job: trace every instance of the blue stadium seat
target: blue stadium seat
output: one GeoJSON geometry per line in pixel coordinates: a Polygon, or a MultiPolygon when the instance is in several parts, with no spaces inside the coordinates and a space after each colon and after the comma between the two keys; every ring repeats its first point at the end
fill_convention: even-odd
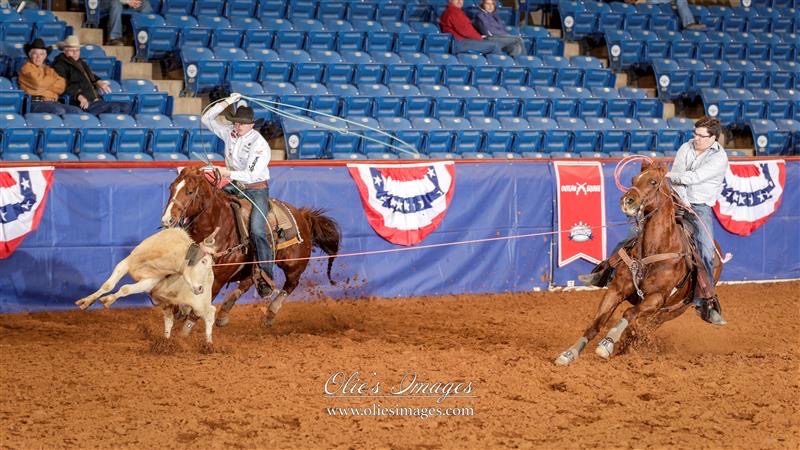
{"type": "Polygon", "coordinates": [[[328,150],[329,132],[325,129],[312,125],[308,123],[284,118],[282,124],[286,141],[287,159],[318,159],[328,157],[330,153],[328,150]]]}
{"type": "MultiPolygon", "coordinates": [[[[373,97],[362,93],[362,95],[356,96],[342,96],[342,115],[347,116],[355,116],[372,117],[373,101],[373,97]]],[[[360,87],[359,92],[360,94],[360,87]]]]}
{"type": "Polygon", "coordinates": [[[337,32],[336,49],[339,51],[362,51],[365,49],[366,35],[363,31],[348,31],[344,32],[337,32]]]}
{"type": "Polygon", "coordinates": [[[136,36],[135,54],[135,58],[145,60],[158,59],[162,58],[175,51],[178,47],[179,27],[175,26],[169,26],[163,17],[153,14],[134,14],[131,19],[131,23],[133,30],[133,35],[136,36]]]}
{"type": "Polygon", "coordinates": [[[147,151],[153,155],[154,159],[159,160],[184,160],[188,159],[187,155],[182,152],[184,148],[184,130],[181,128],[174,128],[171,120],[168,116],[157,114],[139,114],[135,117],[137,126],[148,130],[148,142],[147,151]]]}
{"type": "Polygon", "coordinates": [[[330,94],[339,96],[343,98],[350,97],[359,96],[360,94],[356,86],[346,83],[328,83],[327,86],[330,94]]]}
{"type": "Polygon", "coordinates": [[[403,63],[407,64],[418,65],[430,64],[430,58],[425,53],[417,52],[399,52],[403,63]]]}
{"type": "Polygon", "coordinates": [[[111,152],[115,154],[118,159],[130,159],[130,154],[143,153],[147,150],[147,129],[139,127],[133,117],[125,115],[109,114],[100,114],[99,118],[102,126],[114,129],[112,141],[111,152]]]}
{"type": "Polygon", "coordinates": [[[4,125],[0,130],[0,143],[2,146],[2,154],[4,159],[27,160],[34,160],[39,159],[37,155],[38,149],[38,139],[39,130],[29,126],[24,118],[18,114],[12,113],[4,113],[0,115],[3,119],[4,125]]]}
{"type": "Polygon", "coordinates": [[[617,151],[621,151],[625,148],[626,142],[626,136],[625,132],[616,130],[612,119],[593,117],[585,118],[585,123],[588,130],[592,130],[596,132],[601,140],[598,148],[594,149],[607,153],[617,151]]]}
{"type": "Polygon", "coordinates": [[[372,3],[350,2],[348,10],[349,19],[353,21],[375,21],[377,18],[377,3],[372,3]]]}
{"type": "Polygon", "coordinates": [[[343,20],[347,19],[348,9],[348,3],[339,1],[327,1],[318,3],[317,17],[323,21],[330,20],[343,20]]]}
{"type": "Polygon", "coordinates": [[[188,153],[190,157],[193,151],[202,155],[215,154],[213,153],[221,154],[221,140],[209,130],[206,129],[200,122],[200,116],[185,114],[177,114],[172,116],[173,126],[184,130],[185,136],[183,153],[188,153]]]}
{"type": "Polygon", "coordinates": [[[446,53],[450,52],[453,37],[448,33],[433,33],[424,35],[423,52],[427,54],[433,54],[446,53]]]}
{"type": "Polygon", "coordinates": [[[349,63],[327,63],[323,76],[323,81],[327,84],[352,84],[356,65],[349,63]]]}
{"type": "Polygon", "coordinates": [[[224,2],[213,0],[195,0],[193,10],[193,15],[198,18],[205,17],[218,17],[222,16],[224,6],[224,2]]]}
{"type": "Polygon", "coordinates": [[[54,156],[61,153],[72,153],[74,149],[76,130],[74,129],[65,127],[60,116],[46,113],[29,113],[25,115],[25,120],[28,126],[38,129],[40,134],[39,143],[37,152],[49,155],[48,159],[64,159],[60,157],[56,158],[54,156]]]}
{"type": "Polygon", "coordinates": [[[356,64],[369,64],[373,62],[369,53],[362,51],[354,50],[356,51],[344,50],[340,50],[339,52],[344,62],[356,64]]]}
{"type": "Polygon", "coordinates": [[[195,47],[184,45],[181,49],[181,59],[183,63],[184,71],[184,82],[188,91],[194,93],[201,93],[224,84],[226,65],[224,61],[218,60],[210,49],[202,47],[195,47]]]}
{"type": "Polygon", "coordinates": [[[353,31],[353,26],[349,21],[342,19],[323,19],[323,23],[326,30],[338,33],[341,32],[349,32],[353,31]]]}
{"type": "MultiPolygon", "coordinates": [[[[19,114],[22,110],[23,100],[25,97],[25,93],[13,86],[10,80],[0,77],[0,114],[11,113],[19,114]]],[[[2,59],[3,55],[0,55],[0,59],[2,59]]]]}
{"type": "Polygon", "coordinates": [[[394,46],[396,52],[418,52],[423,50],[423,46],[425,35],[413,32],[404,32],[402,33],[397,33],[396,36],[394,46]]]}
{"type": "Polygon", "coordinates": [[[751,120],[750,127],[755,147],[756,155],[779,155],[788,153],[791,140],[791,131],[778,129],[776,123],[771,120],[762,120],[751,120]]]}
{"type": "Polygon", "coordinates": [[[293,83],[285,82],[278,82],[266,81],[262,83],[264,91],[266,94],[282,96],[295,94],[297,92],[295,87],[293,83]]]}
{"type": "Polygon", "coordinates": [[[134,93],[136,96],[136,101],[134,109],[135,113],[172,114],[172,102],[166,92],[160,92],[152,81],[144,79],[128,79],[122,81],[121,85],[123,90],[128,93],[134,93]]]}
{"type": "Polygon", "coordinates": [[[399,119],[404,116],[404,97],[396,96],[388,95],[390,96],[379,96],[374,98],[373,111],[373,116],[376,118],[394,118],[399,119]]]}
{"type": "Polygon", "coordinates": [[[178,35],[177,48],[183,48],[184,46],[195,47],[206,47],[209,45],[212,31],[210,28],[202,27],[198,23],[197,19],[189,15],[169,15],[165,17],[166,25],[176,27],[179,31],[178,35]]]}
{"type": "Polygon", "coordinates": [[[317,13],[318,3],[314,1],[306,0],[296,0],[289,3],[288,8],[286,13],[286,17],[294,20],[297,19],[314,19],[317,13]]]}
{"type": "Polygon", "coordinates": [[[102,127],[98,119],[92,114],[65,114],[63,117],[64,126],[68,128],[78,130],[74,150],[81,160],[95,160],[114,159],[110,152],[110,147],[112,134],[112,130],[106,127],[102,127]]]}

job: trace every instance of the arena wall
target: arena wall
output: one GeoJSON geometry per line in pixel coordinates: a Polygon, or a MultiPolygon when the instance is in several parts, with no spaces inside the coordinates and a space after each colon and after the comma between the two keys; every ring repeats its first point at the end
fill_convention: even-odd
{"type": "MultiPolygon", "coordinates": [[[[340,257],[334,265],[334,277],[340,283],[330,287],[324,275],[325,260],[312,261],[294,298],[301,299],[377,296],[386,297],[529,291],[573,284],[577,274],[590,270],[593,264],[580,260],[558,269],[556,243],[551,233],[555,228],[555,177],[552,164],[542,161],[456,163],[455,193],[442,224],[419,245],[461,243],[399,252],[340,257]],[[515,239],[481,240],[538,233],[542,235],[515,239]]],[[[168,186],[176,176],[175,168],[91,169],[57,168],[48,200],[38,229],[31,233],[10,257],[0,261],[0,312],[71,308],[74,300],[94,291],[108,276],[116,263],[144,238],[156,231],[168,196],[168,186]]],[[[800,161],[788,161],[784,197],[779,210],[759,229],[748,237],[735,236],[715,224],[715,233],[724,250],[734,255],[723,271],[723,281],[800,278],[800,161]]],[[[345,165],[277,165],[272,168],[271,194],[296,205],[323,208],[341,224],[343,237],[341,253],[357,253],[399,248],[376,235],[366,218],[356,186],[345,165]]],[[[603,163],[609,250],[627,233],[628,224],[617,206],[620,195],[613,182],[614,161],[603,163]]],[[[145,296],[134,296],[123,300],[122,306],[144,306],[150,303],[145,296]]],[[[626,184],[636,169],[631,167],[622,174],[626,184]]],[[[243,298],[253,300],[251,292],[243,298]]]]}

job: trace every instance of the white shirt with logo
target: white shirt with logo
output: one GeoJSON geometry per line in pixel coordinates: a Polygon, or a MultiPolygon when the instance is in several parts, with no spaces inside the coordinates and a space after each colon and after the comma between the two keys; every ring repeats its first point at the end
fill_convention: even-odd
{"type": "Polygon", "coordinates": [[[225,145],[225,159],[226,165],[231,172],[230,176],[232,180],[248,184],[265,181],[270,178],[268,165],[271,159],[271,148],[264,138],[254,129],[240,137],[234,137],[234,128],[230,125],[223,125],[216,120],[217,116],[228,106],[225,102],[219,102],[213,106],[202,116],[201,121],[204,125],[223,141],[225,145]]]}

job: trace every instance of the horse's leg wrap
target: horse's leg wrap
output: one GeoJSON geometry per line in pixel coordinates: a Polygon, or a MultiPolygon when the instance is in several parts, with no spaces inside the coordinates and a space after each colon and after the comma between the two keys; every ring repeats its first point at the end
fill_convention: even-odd
{"type": "Polygon", "coordinates": [[[565,366],[570,364],[577,360],[580,354],[588,343],[588,339],[582,336],[575,344],[566,351],[561,353],[557,359],[555,360],[555,364],[561,366],[565,366]]]}
{"type": "Polygon", "coordinates": [[[628,322],[625,318],[621,318],[619,322],[613,327],[609,331],[604,339],[599,342],[596,348],[596,354],[602,358],[607,359],[613,354],[614,344],[619,341],[623,333],[628,326],[628,322]]]}
{"type": "Polygon", "coordinates": [[[223,303],[220,308],[218,315],[217,313],[216,325],[221,327],[226,326],[229,322],[229,313],[242,293],[241,289],[237,287],[227,295],[223,303]]]}
{"type": "Polygon", "coordinates": [[[172,309],[172,305],[164,305],[163,309],[164,321],[164,337],[168,339],[171,337],[171,332],[174,322],[174,318],[172,309]]]}
{"type": "Polygon", "coordinates": [[[283,301],[287,298],[288,294],[285,290],[282,290],[270,304],[265,316],[264,321],[265,326],[270,327],[273,325],[275,317],[282,306],[283,301]]]}

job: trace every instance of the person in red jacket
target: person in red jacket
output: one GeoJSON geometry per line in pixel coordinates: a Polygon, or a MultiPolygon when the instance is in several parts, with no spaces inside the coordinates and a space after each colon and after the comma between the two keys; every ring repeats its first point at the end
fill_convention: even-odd
{"type": "Polygon", "coordinates": [[[494,53],[501,54],[503,53],[501,46],[498,43],[485,40],[483,36],[475,30],[472,23],[463,10],[463,0],[449,0],[447,7],[438,20],[442,32],[450,33],[454,37],[453,48],[453,53],[459,53],[471,51],[475,51],[484,54],[494,53]]]}

